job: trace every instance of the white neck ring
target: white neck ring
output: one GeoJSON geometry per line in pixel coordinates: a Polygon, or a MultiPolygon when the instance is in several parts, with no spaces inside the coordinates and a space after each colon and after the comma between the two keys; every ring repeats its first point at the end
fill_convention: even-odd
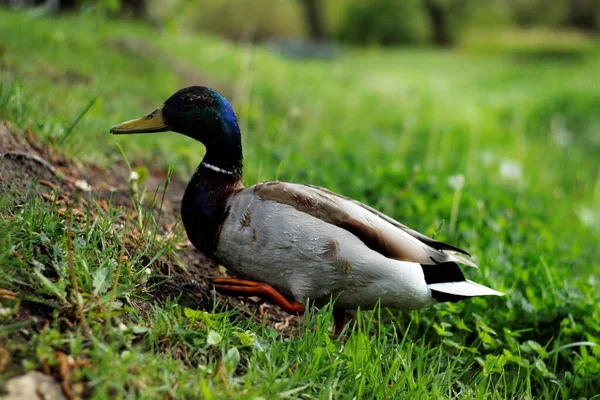
{"type": "Polygon", "coordinates": [[[213,165],[208,163],[204,161],[202,161],[201,164],[202,165],[216,172],[230,175],[234,175],[234,172],[232,171],[226,170],[213,165]]]}

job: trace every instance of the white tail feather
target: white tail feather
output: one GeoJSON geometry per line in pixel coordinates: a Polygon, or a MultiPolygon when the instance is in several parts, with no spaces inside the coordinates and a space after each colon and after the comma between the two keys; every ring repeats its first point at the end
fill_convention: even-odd
{"type": "Polygon", "coordinates": [[[505,294],[469,280],[465,280],[466,281],[437,283],[427,285],[430,289],[449,294],[461,296],[467,296],[471,297],[492,295],[497,296],[502,296],[505,294]]]}

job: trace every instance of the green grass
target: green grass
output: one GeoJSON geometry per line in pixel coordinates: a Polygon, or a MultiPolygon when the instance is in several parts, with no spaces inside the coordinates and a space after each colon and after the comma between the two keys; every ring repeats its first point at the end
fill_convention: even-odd
{"type": "Polygon", "coordinates": [[[148,235],[123,264],[118,223],[125,211],[116,209],[104,218],[73,224],[73,255],[90,335],[66,322],[77,310],[69,273],[67,225],[57,208],[30,196],[23,205],[4,197],[0,225],[0,286],[43,304],[50,325],[39,332],[32,321],[12,322],[23,306],[19,301],[1,300],[0,345],[9,352],[12,364],[0,377],[57,363],[55,349],[91,363],[74,371],[71,380],[94,398],[137,397],[274,398],[415,398],[562,398],[591,397],[600,391],[600,317],[598,288],[600,223],[600,112],[600,55],[594,42],[575,58],[525,59],[506,53],[485,54],[466,51],[346,49],[335,61],[287,61],[263,48],[241,47],[213,38],[168,31],[158,33],[147,26],[85,17],[54,18],[0,10],[0,116],[60,147],[68,156],[107,165],[122,160],[119,144],[133,163],[174,168],[180,176],[187,177],[202,157],[204,147],[174,133],[116,138],[107,133],[111,125],[148,113],[183,84],[168,62],[174,59],[232,87],[244,137],[246,184],[272,179],[314,183],[364,201],[416,229],[468,249],[482,268],[465,272],[472,279],[507,293],[505,298],[480,299],[407,313],[384,310],[363,314],[344,340],[332,341],[323,328],[332,319],[328,309],[309,316],[304,333],[286,340],[272,329],[255,325],[237,313],[193,313],[172,299],[163,304],[150,302],[147,268],[154,256],[173,253],[173,245],[148,235]],[[148,41],[165,53],[164,57],[136,58],[110,43],[125,37],[148,41]],[[105,312],[86,300],[98,298],[105,312]],[[458,175],[464,176],[464,186],[452,184],[458,175]],[[91,109],[66,134],[91,103],[91,109]],[[119,264],[122,268],[117,285],[114,278],[119,264]],[[24,261],[11,255],[15,249],[24,261]]]}

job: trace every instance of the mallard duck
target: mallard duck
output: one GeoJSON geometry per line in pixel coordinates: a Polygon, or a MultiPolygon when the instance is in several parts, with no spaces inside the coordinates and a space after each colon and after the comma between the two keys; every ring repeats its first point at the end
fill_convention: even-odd
{"type": "Polygon", "coordinates": [[[423,235],[362,203],[317,186],[274,181],[243,187],[241,134],[234,110],[224,96],[210,88],[194,86],[177,91],[159,108],[144,117],[114,126],[110,131],[114,134],[144,133],[175,131],[205,144],[206,153],[187,186],[181,205],[182,220],[189,239],[197,249],[211,257],[239,278],[219,278],[212,281],[218,291],[234,295],[259,296],[276,304],[288,313],[303,313],[308,299],[321,306],[333,298],[336,334],[345,326],[344,309],[370,309],[377,305],[403,310],[423,308],[438,302],[454,302],[476,296],[498,295],[502,293],[466,279],[458,264],[476,267],[466,251],[423,235]]]}

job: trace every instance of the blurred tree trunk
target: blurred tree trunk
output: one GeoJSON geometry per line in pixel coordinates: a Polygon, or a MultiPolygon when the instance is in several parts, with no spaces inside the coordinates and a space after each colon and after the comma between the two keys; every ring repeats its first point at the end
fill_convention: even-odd
{"type": "Polygon", "coordinates": [[[306,24],[311,38],[316,41],[324,40],[325,36],[325,30],[322,15],[321,9],[320,0],[301,0],[303,4],[306,24]]]}
{"type": "Polygon", "coordinates": [[[143,19],[147,17],[147,7],[146,0],[122,0],[121,7],[121,13],[130,14],[139,19],[143,19]]]}
{"type": "Polygon", "coordinates": [[[453,41],[449,28],[448,19],[448,10],[439,2],[435,0],[425,0],[424,3],[425,9],[430,20],[432,31],[432,38],[433,42],[436,46],[445,47],[452,45],[453,41]]]}
{"type": "Polygon", "coordinates": [[[597,23],[597,18],[600,7],[600,1],[596,0],[571,0],[567,3],[569,4],[567,19],[567,25],[574,28],[583,30],[592,31],[598,28],[597,23]]]}

